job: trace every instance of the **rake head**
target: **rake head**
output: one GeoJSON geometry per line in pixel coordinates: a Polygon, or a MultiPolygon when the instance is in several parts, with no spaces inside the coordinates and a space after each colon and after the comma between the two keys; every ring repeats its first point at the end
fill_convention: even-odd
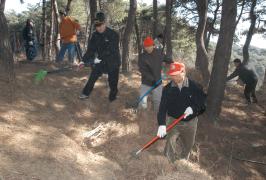
{"type": "Polygon", "coordinates": [[[40,70],[36,73],[35,74],[35,78],[34,76],[35,82],[35,83],[39,83],[40,81],[44,80],[48,72],[45,70],[42,69],[40,70]]]}

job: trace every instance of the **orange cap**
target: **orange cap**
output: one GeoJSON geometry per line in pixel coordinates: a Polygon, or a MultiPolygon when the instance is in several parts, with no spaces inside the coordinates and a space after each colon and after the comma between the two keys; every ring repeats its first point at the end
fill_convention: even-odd
{"type": "Polygon", "coordinates": [[[173,76],[181,73],[185,71],[185,65],[183,63],[175,62],[170,64],[170,69],[167,73],[168,75],[173,76]]]}
{"type": "Polygon", "coordinates": [[[146,37],[143,44],[144,44],[144,47],[149,47],[154,45],[154,43],[153,39],[149,36],[147,37],[146,37]]]}

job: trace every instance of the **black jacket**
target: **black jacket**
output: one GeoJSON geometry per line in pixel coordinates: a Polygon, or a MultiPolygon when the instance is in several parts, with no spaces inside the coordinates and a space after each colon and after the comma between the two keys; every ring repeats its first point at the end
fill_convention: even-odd
{"type": "Polygon", "coordinates": [[[141,73],[142,84],[148,85],[149,86],[153,86],[155,83],[156,82],[161,79],[161,75],[162,65],[163,62],[170,63],[172,62],[172,59],[163,54],[161,50],[157,49],[154,49],[152,53],[150,54],[146,52],[142,53],[139,58],[138,64],[139,68],[139,70],[141,73]]]}
{"type": "Polygon", "coordinates": [[[94,61],[95,57],[97,57],[103,61],[97,65],[103,68],[107,71],[111,71],[115,69],[120,67],[121,63],[121,59],[119,49],[119,35],[113,30],[107,27],[105,32],[103,33],[99,33],[96,31],[93,33],[91,38],[88,43],[88,47],[86,52],[83,58],[84,63],[90,63],[94,61]]]}
{"type": "Polygon", "coordinates": [[[228,77],[227,76],[227,81],[232,79],[238,76],[239,76],[240,80],[245,84],[249,84],[250,85],[255,83],[259,80],[258,79],[254,71],[249,69],[245,66],[242,63],[240,66],[236,68],[234,72],[228,77]]]}
{"type": "Polygon", "coordinates": [[[181,121],[187,121],[192,119],[201,114],[205,111],[206,105],[205,106],[206,100],[206,95],[200,87],[199,85],[198,85],[194,82],[188,79],[186,79],[183,86],[180,91],[179,87],[178,87],[172,82],[165,86],[163,90],[160,104],[159,111],[157,117],[159,126],[160,125],[166,125],[166,115],[170,116],[174,118],[177,118],[184,114],[185,111],[187,107],[191,107],[194,113],[181,121]]]}
{"type": "Polygon", "coordinates": [[[23,29],[23,39],[27,42],[34,41],[35,39],[35,35],[33,29],[34,28],[28,25],[23,29]]]}

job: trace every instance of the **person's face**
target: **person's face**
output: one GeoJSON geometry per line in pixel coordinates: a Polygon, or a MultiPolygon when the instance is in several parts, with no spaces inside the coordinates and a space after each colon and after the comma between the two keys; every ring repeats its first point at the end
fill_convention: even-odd
{"type": "Polygon", "coordinates": [[[185,72],[181,72],[183,73],[180,73],[176,75],[171,75],[169,76],[171,80],[175,82],[177,84],[183,83],[183,82],[185,78],[185,72]]]}
{"type": "Polygon", "coordinates": [[[234,64],[236,68],[239,67],[240,63],[236,62],[234,64]]]}
{"type": "Polygon", "coordinates": [[[149,54],[153,52],[154,46],[147,46],[149,47],[144,47],[144,49],[148,54],[149,52],[149,54]]]}
{"type": "Polygon", "coordinates": [[[96,25],[96,30],[98,33],[102,33],[105,32],[106,28],[106,24],[104,23],[100,25],[96,25]]]}

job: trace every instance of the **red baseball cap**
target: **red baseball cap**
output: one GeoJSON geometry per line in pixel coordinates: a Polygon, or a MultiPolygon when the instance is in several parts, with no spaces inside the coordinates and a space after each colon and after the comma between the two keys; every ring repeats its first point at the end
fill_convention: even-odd
{"type": "Polygon", "coordinates": [[[146,37],[143,43],[144,47],[149,47],[154,45],[154,40],[149,36],[147,37],[146,37]]]}
{"type": "Polygon", "coordinates": [[[183,72],[185,72],[185,65],[183,63],[175,62],[170,64],[170,68],[168,72],[167,71],[167,75],[168,75],[172,76],[177,75],[183,72]]]}

